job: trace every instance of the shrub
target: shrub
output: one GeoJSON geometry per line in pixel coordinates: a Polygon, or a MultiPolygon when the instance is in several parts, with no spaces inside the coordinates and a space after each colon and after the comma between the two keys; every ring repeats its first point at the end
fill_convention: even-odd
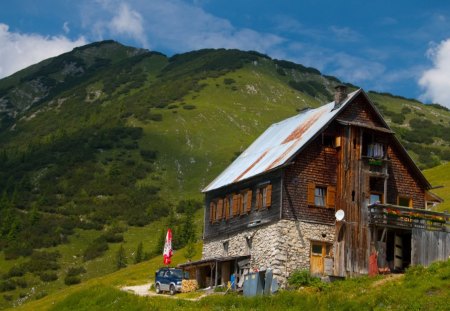
{"type": "Polygon", "coordinates": [[[40,277],[41,281],[46,282],[50,282],[54,281],[58,279],[58,277],[56,273],[52,271],[46,271],[41,273],[40,272],[40,277]]]}
{"type": "Polygon", "coordinates": [[[78,275],[86,272],[86,269],[82,266],[78,267],[73,267],[69,268],[68,273],[67,271],[67,276],[76,276],[78,275]]]}
{"type": "Polygon", "coordinates": [[[116,243],[123,242],[124,239],[122,234],[120,234],[112,232],[107,232],[102,236],[105,238],[106,242],[111,243],[116,243]]]}
{"type": "Polygon", "coordinates": [[[150,120],[155,121],[162,121],[163,117],[162,114],[151,114],[149,117],[150,120]]]}
{"type": "Polygon", "coordinates": [[[317,277],[311,276],[309,271],[307,270],[295,270],[288,279],[288,284],[294,288],[298,288],[302,286],[307,286],[316,287],[320,289],[324,288],[326,285],[317,277]]]}
{"type": "Polygon", "coordinates": [[[224,84],[227,85],[229,85],[235,83],[235,80],[231,78],[225,78],[224,80],[224,84]]]}
{"type": "Polygon", "coordinates": [[[403,124],[404,120],[405,122],[405,116],[403,114],[399,114],[395,113],[391,115],[391,118],[392,122],[396,123],[397,124],[403,124]]]}
{"type": "Polygon", "coordinates": [[[16,265],[12,267],[11,267],[7,274],[6,273],[6,278],[15,277],[19,277],[24,275],[26,271],[25,267],[22,265],[16,265]]]}
{"type": "Polygon", "coordinates": [[[156,160],[156,159],[158,155],[158,151],[154,150],[151,150],[141,149],[140,152],[141,157],[146,161],[152,161],[156,160]]]}
{"type": "Polygon", "coordinates": [[[31,256],[31,259],[25,265],[29,272],[39,272],[49,270],[58,270],[59,266],[56,260],[62,256],[57,251],[53,252],[39,251],[34,251],[31,256]]]}
{"type": "Polygon", "coordinates": [[[183,109],[187,110],[191,110],[196,109],[196,106],[192,104],[187,104],[183,106],[183,109]]]}
{"type": "Polygon", "coordinates": [[[2,292],[11,291],[16,289],[16,283],[12,280],[5,280],[0,282],[0,292],[2,292]]]}
{"type": "Polygon", "coordinates": [[[45,291],[44,291],[37,293],[35,297],[36,300],[38,300],[48,295],[49,294],[45,291]]]}
{"type": "Polygon", "coordinates": [[[411,113],[411,109],[408,107],[403,107],[401,111],[402,114],[406,114],[411,113]]]}
{"type": "Polygon", "coordinates": [[[28,284],[25,278],[17,278],[16,277],[15,282],[18,286],[22,288],[26,288],[28,285],[28,284]]]}
{"type": "Polygon", "coordinates": [[[68,286],[77,284],[81,283],[81,281],[80,277],[76,276],[69,276],[69,275],[65,277],[64,282],[68,286]]]}
{"type": "Polygon", "coordinates": [[[83,255],[83,259],[86,261],[102,256],[105,251],[109,249],[107,242],[104,237],[101,236],[93,241],[85,250],[83,255]]]}

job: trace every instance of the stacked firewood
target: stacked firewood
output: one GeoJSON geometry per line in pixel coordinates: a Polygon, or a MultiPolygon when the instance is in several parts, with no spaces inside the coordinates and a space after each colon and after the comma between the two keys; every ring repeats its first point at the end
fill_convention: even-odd
{"type": "Polygon", "coordinates": [[[184,293],[190,292],[194,291],[198,289],[198,285],[197,280],[191,279],[189,280],[182,280],[182,285],[181,292],[184,293]]]}

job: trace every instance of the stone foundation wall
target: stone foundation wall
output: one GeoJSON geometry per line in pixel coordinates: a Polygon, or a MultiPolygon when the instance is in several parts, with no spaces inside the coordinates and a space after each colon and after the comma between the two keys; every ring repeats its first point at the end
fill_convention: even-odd
{"type": "Polygon", "coordinates": [[[286,280],[293,271],[297,269],[310,269],[310,241],[334,242],[335,229],[334,225],[327,225],[288,220],[281,220],[273,224],[264,225],[246,230],[242,232],[231,235],[227,238],[211,239],[205,240],[203,244],[202,259],[219,257],[251,255],[251,269],[263,270],[268,268],[272,269],[279,282],[285,284],[286,280]],[[224,243],[228,243],[228,253],[224,248],[224,243]],[[249,249],[247,239],[251,239],[251,248],[249,249]]]}

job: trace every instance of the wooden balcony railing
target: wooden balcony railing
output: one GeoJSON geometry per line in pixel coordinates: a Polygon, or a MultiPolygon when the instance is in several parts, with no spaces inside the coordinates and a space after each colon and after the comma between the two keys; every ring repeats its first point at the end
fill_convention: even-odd
{"type": "Polygon", "coordinates": [[[375,204],[373,205],[369,205],[369,224],[398,228],[419,228],[429,230],[450,231],[450,214],[430,211],[422,209],[416,209],[386,204],[375,204]]]}

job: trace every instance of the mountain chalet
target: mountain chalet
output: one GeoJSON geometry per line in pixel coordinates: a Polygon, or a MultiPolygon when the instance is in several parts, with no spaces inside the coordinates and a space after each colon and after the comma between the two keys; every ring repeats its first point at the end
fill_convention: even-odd
{"type": "Polygon", "coordinates": [[[271,269],[274,277],[283,285],[294,270],[307,269],[314,275],[344,277],[369,274],[371,254],[377,254],[376,267],[382,272],[398,272],[411,265],[429,265],[432,261],[448,259],[450,252],[450,214],[430,211],[430,207],[443,200],[430,192],[431,186],[401,144],[374,105],[362,89],[348,94],[346,86],[340,84],[336,89],[334,101],[318,108],[306,110],[292,117],[271,126],[258,138],[228,167],[203,190],[205,197],[205,211],[202,261],[183,263],[182,268],[191,272],[201,286],[215,286],[227,283],[233,273],[237,276],[238,284],[242,285],[244,273],[271,269]]]}

